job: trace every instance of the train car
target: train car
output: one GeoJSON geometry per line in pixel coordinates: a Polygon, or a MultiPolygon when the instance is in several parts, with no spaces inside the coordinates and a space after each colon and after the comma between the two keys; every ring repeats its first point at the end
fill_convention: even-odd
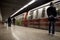
{"type": "MultiPolygon", "coordinates": [[[[42,29],[48,29],[49,22],[48,19],[47,12],[46,12],[48,7],[49,7],[50,2],[48,3],[47,3],[38,7],[33,9],[29,11],[24,13],[24,18],[23,22],[24,26],[29,27],[37,28],[42,29]]],[[[58,19],[56,23],[56,30],[59,31],[60,31],[60,2],[56,2],[58,3],[54,3],[54,6],[56,7],[57,15],[58,13],[57,18],[58,19]]]]}

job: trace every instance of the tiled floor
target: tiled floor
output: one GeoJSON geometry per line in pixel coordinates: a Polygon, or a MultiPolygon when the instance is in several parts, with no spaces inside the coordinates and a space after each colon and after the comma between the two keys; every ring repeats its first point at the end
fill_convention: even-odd
{"type": "Polygon", "coordinates": [[[20,26],[13,26],[12,24],[12,27],[7,27],[9,28],[4,27],[0,28],[0,40],[60,40],[60,32],[56,32],[56,34],[54,36],[48,35],[48,31],[46,30],[37,29],[24,27],[20,26]]]}

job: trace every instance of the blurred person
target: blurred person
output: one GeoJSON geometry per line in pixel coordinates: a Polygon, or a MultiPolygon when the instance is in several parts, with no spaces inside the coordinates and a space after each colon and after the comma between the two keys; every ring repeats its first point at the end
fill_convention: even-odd
{"type": "Polygon", "coordinates": [[[49,35],[52,31],[52,35],[55,34],[55,29],[56,17],[57,15],[56,8],[55,8],[53,3],[51,1],[50,6],[47,10],[47,12],[49,23],[49,35]]]}
{"type": "Polygon", "coordinates": [[[15,25],[15,18],[13,18],[12,23],[13,21],[13,25],[15,25]]]}
{"type": "Polygon", "coordinates": [[[8,21],[8,27],[11,27],[11,18],[9,16],[8,21]]]}

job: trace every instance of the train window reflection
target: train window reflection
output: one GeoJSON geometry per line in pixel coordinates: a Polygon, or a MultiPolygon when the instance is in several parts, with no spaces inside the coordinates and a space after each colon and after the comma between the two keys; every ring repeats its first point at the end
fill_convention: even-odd
{"type": "Polygon", "coordinates": [[[55,5],[57,12],[57,16],[60,16],[60,4],[55,4],[55,5]]]}
{"type": "Polygon", "coordinates": [[[41,18],[43,8],[39,8],[41,9],[38,9],[38,18],[41,18]]]}

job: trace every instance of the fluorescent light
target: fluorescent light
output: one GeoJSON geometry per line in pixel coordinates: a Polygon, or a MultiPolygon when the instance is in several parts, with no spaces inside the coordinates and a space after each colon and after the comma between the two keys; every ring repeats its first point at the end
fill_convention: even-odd
{"type": "Polygon", "coordinates": [[[56,10],[59,10],[57,7],[56,10]]]}
{"type": "Polygon", "coordinates": [[[30,10],[31,11],[39,9],[44,7],[49,6],[50,2],[45,4],[44,4],[35,8],[30,10]]]}
{"type": "Polygon", "coordinates": [[[13,16],[22,10],[30,5],[36,1],[37,0],[33,0],[27,4],[17,11],[13,14],[12,13],[11,18],[13,16]]]}

